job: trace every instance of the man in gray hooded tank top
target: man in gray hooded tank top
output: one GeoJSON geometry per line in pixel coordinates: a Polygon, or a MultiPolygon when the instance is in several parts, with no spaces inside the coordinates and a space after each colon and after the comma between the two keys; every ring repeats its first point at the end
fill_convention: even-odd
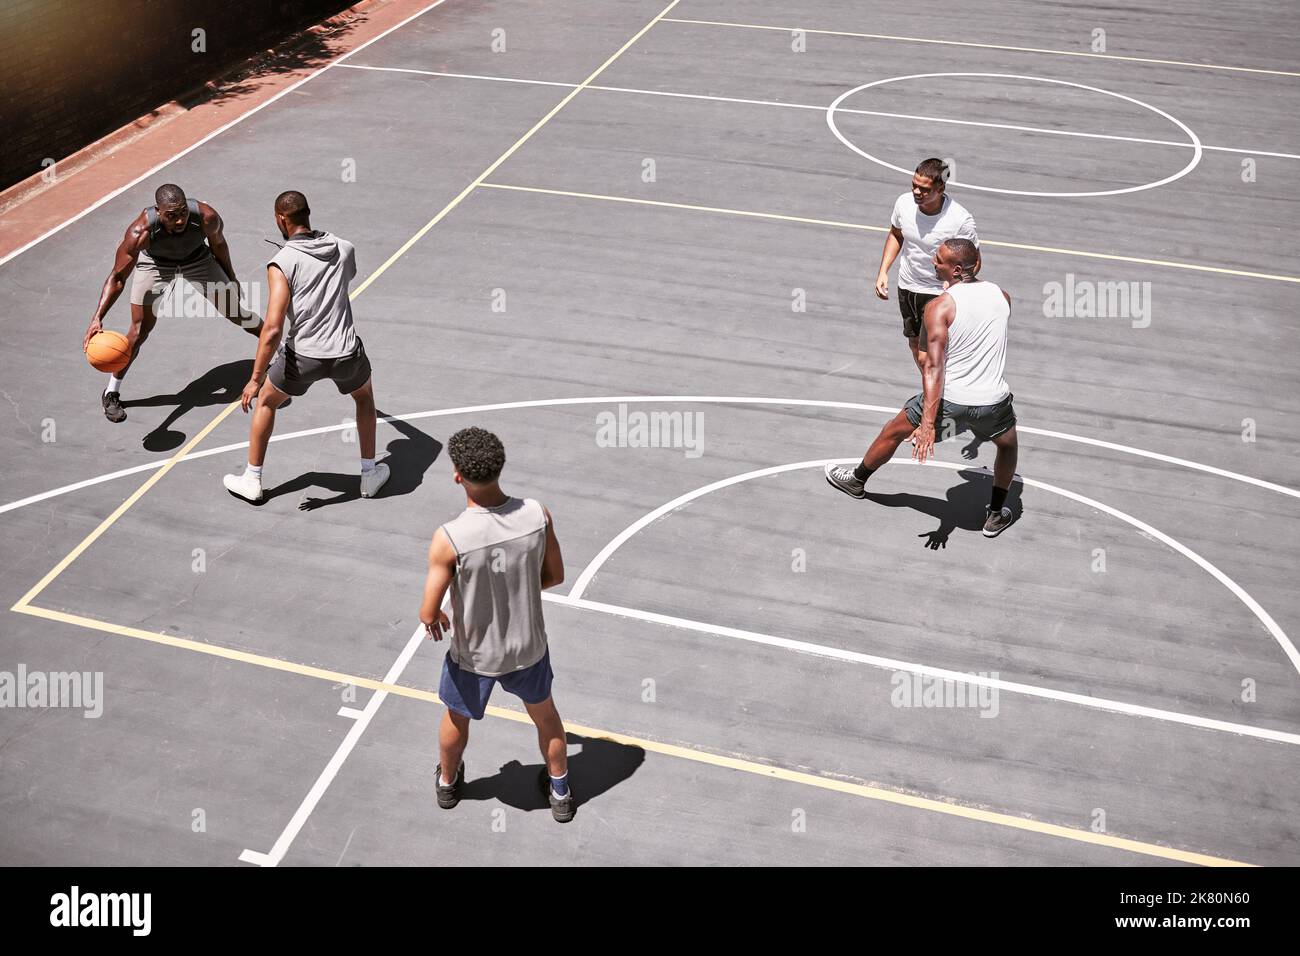
{"type": "Polygon", "coordinates": [[[549,511],[536,500],[508,497],[499,487],[499,476],[505,464],[505,450],[496,435],[473,426],[454,433],[448,444],[456,481],[466,490],[467,510],[435,531],[430,548],[429,565],[420,617],[430,637],[439,641],[448,630],[452,636],[443,664],[439,695],[448,708],[440,728],[440,761],[435,778],[438,806],[449,810],[457,805],[466,774],[462,757],[468,741],[470,721],[483,718],[492,689],[498,684],[522,700],[538,731],[539,743],[546,765],[539,774],[539,786],[547,796],[555,821],[568,822],[574,815],[574,797],[569,785],[565,731],[551,694],[552,673],[540,591],[563,582],[563,563],[549,511]],[[450,593],[451,618],[441,609],[446,594],[450,593]]]}
{"type": "Polygon", "coordinates": [[[349,241],[311,228],[307,198],[298,191],[286,191],[276,198],[275,218],[285,244],[268,264],[268,303],[251,379],[242,392],[241,403],[245,412],[257,401],[250,426],[248,462],[244,473],[225,475],[224,485],[231,493],[256,503],[262,499],[262,469],[277,410],[293,396],[303,396],[314,382],[327,378],[354,400],[361,456],[360,496],[372,498],[389,478],[389,465],[375,462],[376,414],[370,364],[361,341],[354,331],[348,284],[356,275],[355,248],[349,241]]]}

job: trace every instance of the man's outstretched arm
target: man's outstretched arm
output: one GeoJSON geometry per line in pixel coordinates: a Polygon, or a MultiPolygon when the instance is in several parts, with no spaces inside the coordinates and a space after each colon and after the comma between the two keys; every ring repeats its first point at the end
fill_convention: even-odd
{"type": "MultiPolygon", "coordinates": [[[[115,252],[114,264],[102,287],[101,294],[83,341],[83,351],[87,348],[91,338],[102,330],[103,319],[119,297],[130,278],[141,251],[147,247],[148,228],[142,216],[131,223],[115,252]]],[[[139,330],[133,320],[132,335],[127,336],[133,346],[139,330]]]]}

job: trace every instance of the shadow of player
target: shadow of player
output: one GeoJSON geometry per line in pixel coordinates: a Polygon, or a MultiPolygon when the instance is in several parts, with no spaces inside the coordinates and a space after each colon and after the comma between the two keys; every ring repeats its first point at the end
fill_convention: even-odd
{"type": "MultiPolygon", "coordinates": [[[[627,780],[639,769],[645,758],[645,749],[604,739],[584,737],[569,733],[565,736],[569,745],[580,744],[583,750],[568,757],[569,773],[574,789],[575,807],[580,806],[627,780]]],[[[538,785],[538,779],[544,765],[540,762],[525,764],[513,759],[502,766],[495,775],[468,780],[462,789],[461,800],[497,800],[509,806],[526,811],[549,809],[549,801],[538,785]]]]}
{"type": "Polygon", "coordinates": [[[187,437],[185,433],[170,428],[176,421],[195,408],[227,404],[239,398],[252,373],[252,359],[245,359],[214,367],[174,394],[152,396],[147,398],[121,401],[123,408],[176,406],[163,421],[143,437],[142,444],[147,451],[166,452],[180,447],[187,437]]]}
{"type": "MultiPolygon", "coordinates": [[[[443,449],[441,443],[408,423],[392,418],[386,422],[401,434],[386,445],[386,456],[382,458],[390,467],[390,477],[376,498],[386,498],[409,494],[422,484],[423,476],[443,449]]],[[[308,511],[360,499],[360,479],[357,473],[348,474],[312,471],[265,491],[260,505],[280,496],[313,488],[321,488],[332,492],[334,496],[326,498],[307,496],[298,505],[299,510],[308,511]]],[[[377,414],[383,419],[385,414],[381,411],[377,414]]]]}
{"type": "MultiPolygon", "coordinates": [[[[935,530],[918,535],[927,549],[934,550],[945,548],[952,532],[959,529],[965,531],[981,531],[986,517],[986,509],[991,491],[991,473],[981,470],[967,470],[959,472],[963,482],[948,489],[944,500],[910,493],[883,494],[868,492],[866,498],[885,507],[907,507],[938,520],[941,524],[935,530]]],[[[1018,520],[1022,512],[1021,483],[1013,481],[1005,503],[1013,512],[1014,520],[1018,520]]]]}

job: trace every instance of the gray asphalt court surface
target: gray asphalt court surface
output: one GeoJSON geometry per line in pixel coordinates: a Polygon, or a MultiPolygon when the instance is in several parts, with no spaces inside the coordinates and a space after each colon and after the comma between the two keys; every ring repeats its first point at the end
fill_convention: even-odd
{"type": "MultiPolygon", "coordinates": [[[[1300,279],[1290,227],[1297,219],[1296,23],[1242,3],[1205,4],[1193,18],[1169,0],[1132,11],[1086,4],[950,3],[941,17],[859,0],[553,0],[546,4],[444,0],[1,266],[0,446],[4,459],[0,671],[102,673],[102,716],[72,707],[0,707],[0,862],[15,864],[383,865],[512,864],[1294,865],[1300,862],[1300,601],[1295,588],[1300,508],[1300,279]],[[350,402],[323,383],[278,415],[261,508],[231,498],[220,477],[243,464],[248,420],[232,403],[249,375],[253,341],[214,316],[161,321],[122,389],[129,420],[108,424],[79,341],[123,228],[167,181],[220,210],[240,279],[264,283],[275,194],[294,187],[310,197],[314,223],[357,244],[356,323],[371,359],[392,481],[378,499],[360,500],[350,402]],[[570,726],[577,819],[556,826],[533,787],[541,757],[519,702],[500,690],[470,738],[466,799],[449,813],[433,802],[441,645],[415,634],[430,534],[463,507],[444,448],[451,433],[473,423],[497,431],[508,449],[504,489],[547,503],[564,550],[567,578],[546,603],[558,708],[570,726]],[[1008,372],[1022,431],[1014,526],[993,541],[979,534],[994,451],[961,434],[937,446],[937,466],[915,467],[905,445],[856,502],[827,487],[820,464],[858,458],[884,421],[920,388],[896,306],[871,294],[890,209],[920,158],[953,160],[952,192],[978,220],[984,271],[1014,298],[1008,372]],[[639,415],[669,429],[670,447],[639,447],[639,415]]],[[[105,325],[127,327],[125,295],[105,325]]]]}

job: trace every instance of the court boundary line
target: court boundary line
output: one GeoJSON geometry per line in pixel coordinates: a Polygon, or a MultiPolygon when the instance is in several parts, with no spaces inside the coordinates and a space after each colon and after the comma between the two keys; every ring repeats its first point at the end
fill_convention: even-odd
{"type": "MultiPolygon", "coordinates": [[[[375,690],[362,710],[353,717],[354,722],[268,852],[264,853],[245,848],[239,855],[239,861],[266,867],[276,867],[286,856],[294,841],[389,695],[388,690],[375,690]]],[[[386,684],[395,684],[424,640],[424,626],[418,625],[401,652],[382,680],[386,684]]]]}
{"type": "MultiPolygon", "coordinates": [[[[1082,842],[1118,848],[1168,859],[1213,864],[1235,864],[1236,862],[1110,836],[1058,825],[1045,823],[941,801],[922,798],[874,787],[849,784],[810,774],[805,774],[728,758],[689,748],[680,748],[660,744],[660,748],[666,747],[679,751],[689,751],[694,755],[687,759],[699,760],[706,755],[717,759],[701,761],[719,766],[727,765],[771,776],[782,776],[786,779],[809,778],[813,785],[828,789],[849,792],[879,800],[928,809],[956,816],[996,823],[1029,831],[1058,836],[1082,842]],[[752,764],[746,768],[738,764],[752,764]],[[725,764],[716,761],[725,760],[725,764]]],[[[14,610],[34,616],[101,630],[105,622],[81,623],[91,619],[73,620],[76,615],[66,615],[32,605],[30,601],[46,587],[137,501],[179,461],[186,460],[193,448],[199,443],[231,413],[238,403],[230,403],[175,455],[157,467],[157,471],[86,539],[15,605],[14,610]]],[[[444,0],[436,0],[432,4],[328,64],[261,103],[125,186],[102,198],[75,216],[0,260],[2,265],[117,196],[232,126],[339,63],[348,57],[441,4],[444,0]]],[[[503,162],[588,84],[584,81],[555,107],[479,177],[479,181],[471,184],[419,232],[409,240],[374,273],[373,272],[350,297],[354,298],[363,291],[430,229],[457,205],[503,162]]],[[[665,18],[665,14],[678,4],[679,0],[672,0],[661,14],[649,23],[594,72],[589,79],[599,75],[620,55],[656,23],[665,18]]],[[[574,732],[589,736],[595,735],[617,740],[620,736],[574,725],[574,732]]],[[[331,680],[338,675],[316,668],[308,668],[297,672],[305,676],[323,677],[331,680]]],[[[203,646],[209,654],[213,645],[177,641],[175,646],[196,645],[187,649],[197,650],[203,646]]],[[[386,694],[390,689],[400,693],[394,685],[383,686],[387,683],[371,681],[377,691],[386,694]]],[[[243,656],[234,658],[250,663],[260,663],[244,651],[243,656]]],[[[641,741],[636,738],[623,738],[643,746],[659,742],[641,741]]],[[[133,636],[149,632],[128,633],[127,629],[115,630],[110,632],[133,636]]],[[[349,683],[364,684],[361,678],[350,678],[349,683]]],[[[514,715],[511,719],[527,720],[526,715],[514,715]]],[[[147,638],[151,640],[167,635],[155,635],[147,638]]],[[[415,641],[411,653],[419,645],[415,641]]],[[[292,668],[281,667],[276,669],[287,670],[292,668]]],[[[662,748],[658,752],[669,752],[662,748]]],[[[419,634],[418,629],[413,639],[419,634]]]]}
{"type": "MultiPolygon", "coordinates": [[[[940,814],[1157,858],[1205,866],[1254,866],[1249,863],[1043,821],[932,797],[925,797],[870,784],[793,770],[771,763],[719,753],[699,747],[688,747],[606,730],[566,721],[566,731],[584,737],[609,740],[650,752],[714,766],[940,814]]],[[[147,631],[28,604],[19,613],[97,631],[148,641],[338,684],[343,683],[436,704],[442,701],[434,692],[297,663],[186,638],[147,631]]],[[[486,714],[531,726],[527,714],[488,704],[486,714]]],[[[243,860],[266,865],[272,856],[246,850],[252,856],[243,860]]]]}
{"type": "MultiPolygon", "coordinates": [[[[742,217],[881,233],[889,233],[889,228],[867,224],[697,204],[648,199],[484,181],[479,188],[485,188],[564,197],[720,214],[742,217]]],[[[1122,255],[981,238],[980,246],[1004,248],[1074,257],[1148,265],[1214,274],[1300,284],[1300,276],[1273,274],[1209,265],[1122,255]]]]}
{"type": "MultiPolygon", "coordinates": [[[[1194,143],[1187,141],[1173,141],[1069,130],[1063,130],[998,123],[841,107],[836,111],[842,113],[1035,133],[1088,138],[1194,149],[1194,143]]],[[[784,101],[754,99],[704,94],[597,85],[586,87],[592,91],[654,96],[803,110],[825,113],[830,107],[784,101]]],[[[577,85],[566,82],[425,70],[364,64],[340,64],[341,68],[364,71],[420,75],[445,78],[504,82],[528,85],[571,87],[577,85]]],[[[1201,144],[1203,150],[1236,153],[1245,155],[1300,160],[1300,154],[1201,144]]]]}
{"type": "Polygon", "coordinates": [[[1300,72],[1173,60],[1112,54],[1042,48],[1022,47],[1010,45],[866,33],[797,27],[780,27],[771,25],[679,18],[665,18],[666,22],[687,24],[773,31],[787,33],[801,32],[814,35],[824,35],[999,50],[1005,51],[1068,56],[1236,72],[1249,74],[1300,77],[1300,72]]]}

